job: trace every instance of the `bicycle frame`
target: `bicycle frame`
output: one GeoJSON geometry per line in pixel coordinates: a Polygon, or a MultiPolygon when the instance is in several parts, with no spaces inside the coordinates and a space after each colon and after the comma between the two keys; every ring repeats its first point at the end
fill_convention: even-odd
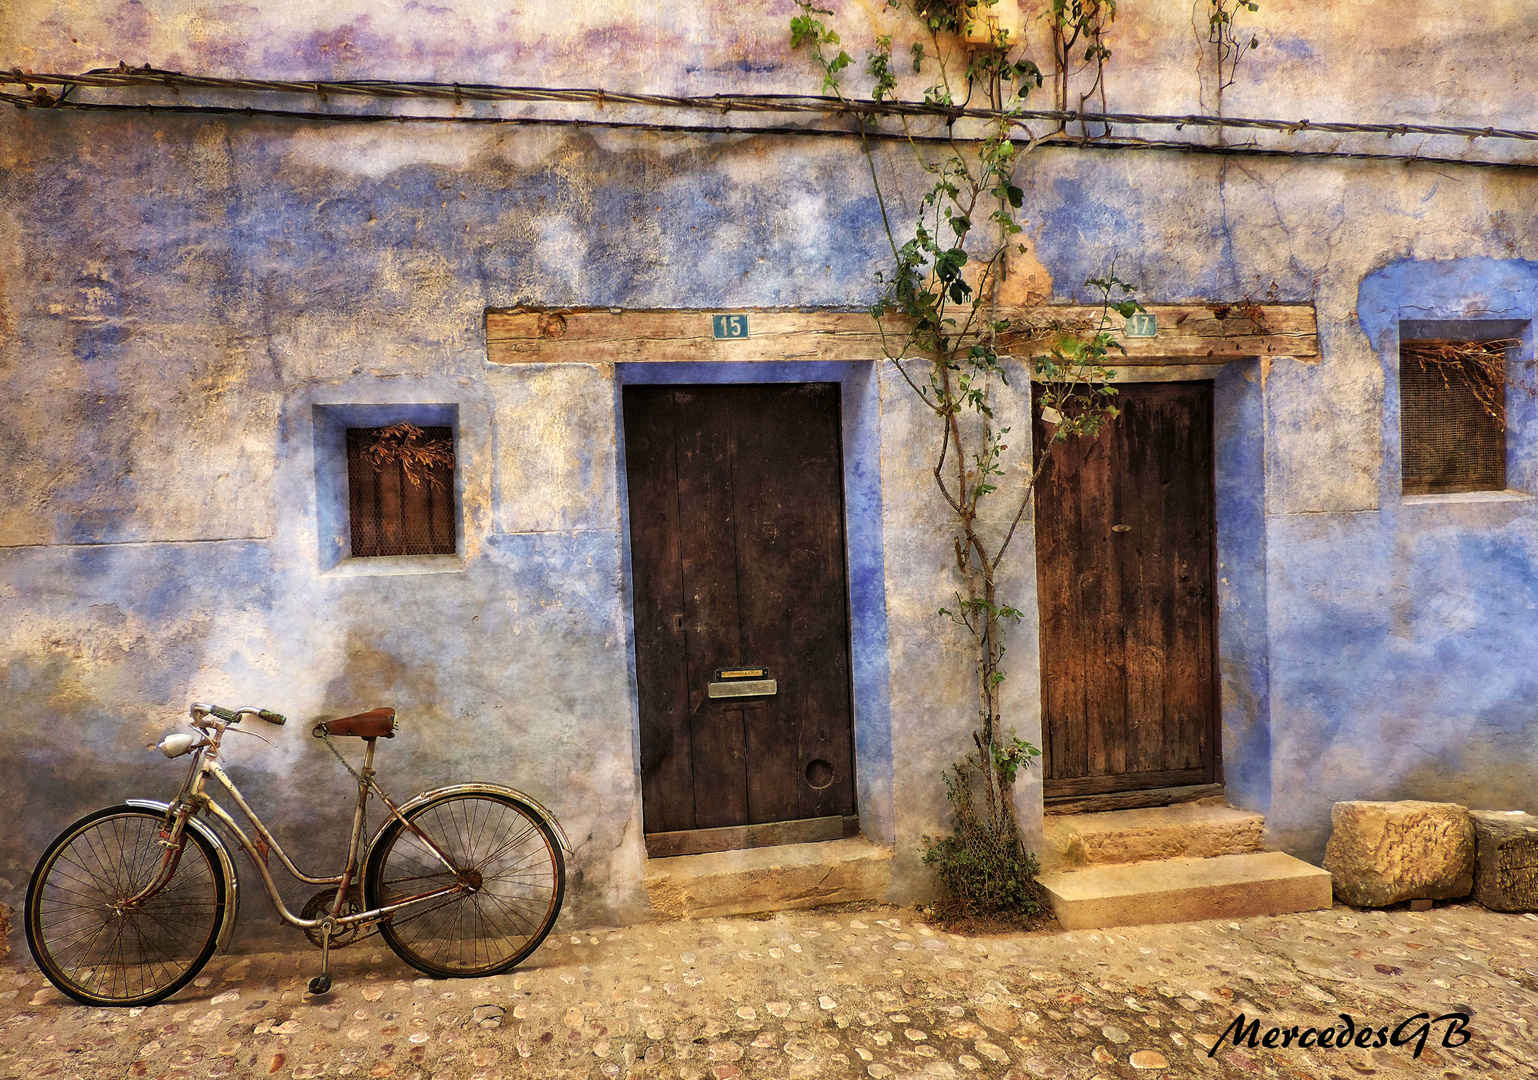
{"type": "Polygon", "coordinates": [[[222,737],[248,717],[282,727],[288,719],[274,710],[192,703],[191,728],[166,734],[154,747],[167,758],[188,758],[170,801],[134,799],[87,814],[62,831],[42,854],[28,884],[24,919],[28,946],[49,982],[84,1005],[145,1005],[167,998],[190,984],[217,949],[230,947],[241,897],[234,851],[249,857],[281,922],[301,930],[320,949],[319,972],[307,983],[310,996],[331,992],[330,953],[351,943],[366,927],[411,967],[438,978],[471,978],[512,969],[540,948],[560,914],[567,881],[563,852],[573,853],[565,832],[540,802],[502,784],[460,783],[424,791],[397,805],[382,789],[373,770],[378,740],[397,734],[395,711],[386,707],[316,723],[313,730],[357,784],[357,800],[340,873],[312,873],[285,850],[222,766],[222,737]],[[291,911],[275,881],[279,868],[320,891],[291,911]],[[365,814],[372,794],[388,811],[369,836],[365,814]],[[354,755],[333,740],[356,737],[364,743],[354,755]]]}
{"type": "MultiPolygon", "coordinates": [[[[403,909],[442,897],[460,894],[470,888],[463,881],[405,898],[392,904],[347,915],[341,913],[352,884],[358,877],[367,849],[361,845],[369,791],[377,795],[396,819],[413,832],[458,880],[460,871],[444,853],[394,805],[373,780],[374,739],[368,739],[346,864],[342,873],[331,877],[309,875],[300,869],[241,795],[237,786],[218,763],[218,752],[227,723],[194,723],[205,732],[204,741],[194,747],[194,759],[180,791],[170,804],[146,804],[163,807],[171,826],[161,837],[167,849],[155,880],[124,904],[137,903],[162,890],[174,875],[185,843],[185,830],[190,826],[209,836],[207,829],[193,815],[206,813],[226,829],[259,872],[268,897],[282,921],[301,929],[333,933],[352,926],[377,921],[403,909]],[[337,887],[337,896],[329,912],[316,919],[305,919],[289,910],[278,891],[266,857],[274,851],[286,871],[306,884],[337,887]],[[206,791],[209,776],[218,781],[253,827],[255,839],[206,791]]],[[[229,877],[232,894],[237,896],[232,862],[228,862],[221,843],[213,836],[229,877]]]]}

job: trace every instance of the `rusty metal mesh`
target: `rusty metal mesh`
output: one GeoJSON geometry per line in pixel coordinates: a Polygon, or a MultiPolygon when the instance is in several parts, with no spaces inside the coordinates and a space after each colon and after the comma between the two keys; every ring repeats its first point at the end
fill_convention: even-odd
{"type": "MultiPolygon", "coordinates": [[[[446,459],[424,463],[372,453],[387,428],[349,428],[346,435],[348,472],[351,549],[352,557],[437,554],[454,554],[458,548],[454,505],[454,467],[451,451],[446,459]]],[[[453,448],[452,429],[446,426],[420,428],[420,440],[453,448]]]]}
{"type": "Polygon", "coordinates": [[[948,918],[1004,912],[1033,915],[1043,909],[1045,895],[1036,877],[1040,867],[1034,855],[1027,851],[1020,834],[1008,786],[990,780],[975,755],[956,763],[945,775],[947,796],[953,810],[955,832],[940,838],[923,837],[927,848],[923,860],[932,867],[948,897],[936,907],[948,918]]]}
{"type": "Polygon", "coordinates": [[[1503,419],[1482,401],[1474,383],[1479,374],[1402,357],[1400,368],[1402,471],[1402,488],[1405,495],[1446,493],[1504,489],[1506,449],[1503,419]]]}

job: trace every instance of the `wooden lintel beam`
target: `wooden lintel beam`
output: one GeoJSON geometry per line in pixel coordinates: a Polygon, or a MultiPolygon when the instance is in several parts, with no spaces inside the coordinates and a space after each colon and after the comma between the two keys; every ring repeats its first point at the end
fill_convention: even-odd
{"type": "MultiPolygon", "coordinates": [[[[487,358],[492,364],[717,361],[838,361],[879,359],[904,344],[900,328],[883,338],[870,314],[861,311],[758,309],[704,310],[640,310],[519,308],[486,310],[487,358]],[[720,315],[745,316],[748,332],[746,337],[716,338],[713,322],[720,315]]],[[[1147,305],[1157,324],[1155,337],[1127,337],[1117,316],[1110,316],[1127,354],[1112,353],[1112,365],[1209,364],[1263,356],[1318,357],[1315,311],[1311,305],[1214,304],[1147,305]]],[[[1055,327],[1090,329],[1099,323],[1101,308],[1075,304],[998,310],[1021,330],[1003,336],[1000,350],[1022,357],[1045,351],[1045,337],[1055,327]]]]}

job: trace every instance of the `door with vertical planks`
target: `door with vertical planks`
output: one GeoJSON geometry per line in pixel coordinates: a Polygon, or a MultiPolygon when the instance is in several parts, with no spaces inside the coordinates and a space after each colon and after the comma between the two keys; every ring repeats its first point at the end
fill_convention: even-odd
{"type": "Polygon", "coordinates": [[[854,812],[849,643],[838,385],[630,386],[623,391],[634,607],[644,825],[652,855],[834,838],[854,812]],[[726,671],[765,668],[775,692],[717,698],[726,671]]]}
{"type": "MultiPolygon", "coordinates": [[[[1094,439],[1071,439],[1053,448],[1035,492],[1046,799],[1216,782],[1218,776],[1218,721],[1215,652],[1215,524],[1211,382],[1121,384],[1116,402],[1122,413],[1094,439]]],[[[1037,415],[1034,445],[1042,448],[1052,429],[1037,415]]]]}

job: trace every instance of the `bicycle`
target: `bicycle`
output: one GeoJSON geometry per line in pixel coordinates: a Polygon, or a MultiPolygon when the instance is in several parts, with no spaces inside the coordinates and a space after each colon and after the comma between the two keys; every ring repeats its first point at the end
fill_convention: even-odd
{"type": "Polygon", "coordinates": [[[552,928],[564,899],[566,837],[557,820],[537,800],[511,788],[478,782],[428,790],[397,806],[374,779],[376,740],[396,736],[395,709],[382,708],[316,724],[313,730],[359,784],[345,868],[335,877],[313,876],[299,870],[218,762],[226,731],[261,736],[235,726],[248,715],[282,726],[287,718],[267,709],[191,704],[191,725],[197,733],[175,732],[156,746],[168,759],[193,754],[188,774],[171,802],[135,799],[88,814],[67,828],[45,850],[28,885],[24,920],[29,949],[45,976],[62,992],[85,1005],[142,1006],[167,998],[193,980],[218,948],[227,947],[238,914],[239,885],[232,853],[207,816],[248,856],[281,920],[302,930],[321,951],[321,972],[308,983],[314,996],[330,991],[329,953],[377,931],[402,960],[429,976],[478,977],[509,970],[532,954],[552,928]],[[296,880],[322,887],[296,915],[283,903],[267,863],[271,853],[296,880]],[[251,825],[253,837],[207,793],[209,776],[218,781],[251,825]],[[366,746],[362,771],[353,768],[331,738],[360,737],[366,746]],[[389,815],[365,844],[368,794],[381,799],[389,815]]]}

